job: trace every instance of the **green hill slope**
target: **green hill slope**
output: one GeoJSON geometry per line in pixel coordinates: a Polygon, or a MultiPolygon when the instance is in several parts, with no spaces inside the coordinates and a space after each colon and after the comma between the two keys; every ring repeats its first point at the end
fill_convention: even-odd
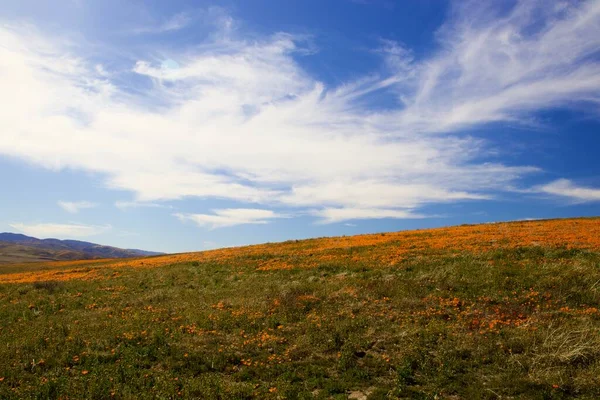
{"type": "Polygon", "coordinates": [[[53,281],[35,279],[35,272],[0,274],[0,399],[37,398],[151,399],[160,398],[235,399],[347,399],[421,398],[426,399],[569,398],[600,399],[600,220],[580,219],[471,226],[342,238],[328,238],[114,262],[40,264],[39,276],[53,281]]]}

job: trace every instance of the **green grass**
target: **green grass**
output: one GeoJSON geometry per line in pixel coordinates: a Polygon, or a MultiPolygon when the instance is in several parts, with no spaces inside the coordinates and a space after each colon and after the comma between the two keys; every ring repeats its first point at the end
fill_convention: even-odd
{"type": "Polygon", "coordinates": [[[588,251],[527,247],[475,255],[469,253],[421,254],[384,269],[366,262],[330,261],[314,269],[255,271],[255,260],[240,258],[228,262],[190,263],[145,270],[121,269],[116,277],[107,269],[103,280],[0,284],[0,399],[91,398],[95,399],[180,398],[223,399],[270,398],[301,399],[345,399],[351,394],[371,399],[404,398],[492,399],[503,398],[559,399],[566,398],[600,399],[600,283],[600,254],[588,251]]]}

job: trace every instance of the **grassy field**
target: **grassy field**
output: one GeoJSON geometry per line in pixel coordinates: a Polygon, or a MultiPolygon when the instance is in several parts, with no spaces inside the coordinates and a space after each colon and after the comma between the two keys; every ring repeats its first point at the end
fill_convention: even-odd
{"type": "Polygon", "coordinates": [[[600,219],[589,218],[492,224],[350,237],[317,239],[129,260],[102,260],[12,265],[0,267],[0,398],[126,399],[157,398],[243,399],[247,398],[298,399],[383,399],[390,398],[457,399],[540,398],[600,398],[600,219]]]}

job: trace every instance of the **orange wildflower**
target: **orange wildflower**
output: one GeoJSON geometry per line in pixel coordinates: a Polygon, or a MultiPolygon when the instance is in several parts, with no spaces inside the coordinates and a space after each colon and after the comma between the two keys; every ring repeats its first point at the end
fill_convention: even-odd
{"type": "MultiPolygon", "coordinates": [[[[341,261],[351,263],[366,261],[383,267],[395,265],[410,256],[417,255],[422,252],[464,251],[478,253],[500,249],[512,249],[527,246],[540,246],[556,248],[600,250],[600,220],[596,218],[580,218],[537,221],[523,221],[461,226],[380,234],[325,238],[213,250],[203,252],[167,255],[133,259],[113,259],[49,262],[36,264],[44,267],[43,271],[0,274],[0,283],[27,283],[39,281],[91,280],[108,279],[119,274],[116,270],[127,268],[156,268],[181,263],[201,263],[206,262],[227,263],[239,257],[247,257],[248,264],[260,271],[282,270],[296,268],[315,268],[324,263],[341,261]]],[[[495,263],[491,263],[489,267],[494,268],[495,263]]]]}

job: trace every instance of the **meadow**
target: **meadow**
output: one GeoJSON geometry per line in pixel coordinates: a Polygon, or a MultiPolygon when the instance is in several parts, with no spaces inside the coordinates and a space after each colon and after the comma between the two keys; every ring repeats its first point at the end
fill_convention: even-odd
{"type": "Polygon", "coordinates": [[[0,399],[169,399],[173,398],[224,399],[384,399],[393,398],[442,399],[485,399],[518,398],[535,399],[600,398],[600,218],[513,222],[345,237],[316,239],[124,260],[94,260],[0,265],[0,399]]]}

